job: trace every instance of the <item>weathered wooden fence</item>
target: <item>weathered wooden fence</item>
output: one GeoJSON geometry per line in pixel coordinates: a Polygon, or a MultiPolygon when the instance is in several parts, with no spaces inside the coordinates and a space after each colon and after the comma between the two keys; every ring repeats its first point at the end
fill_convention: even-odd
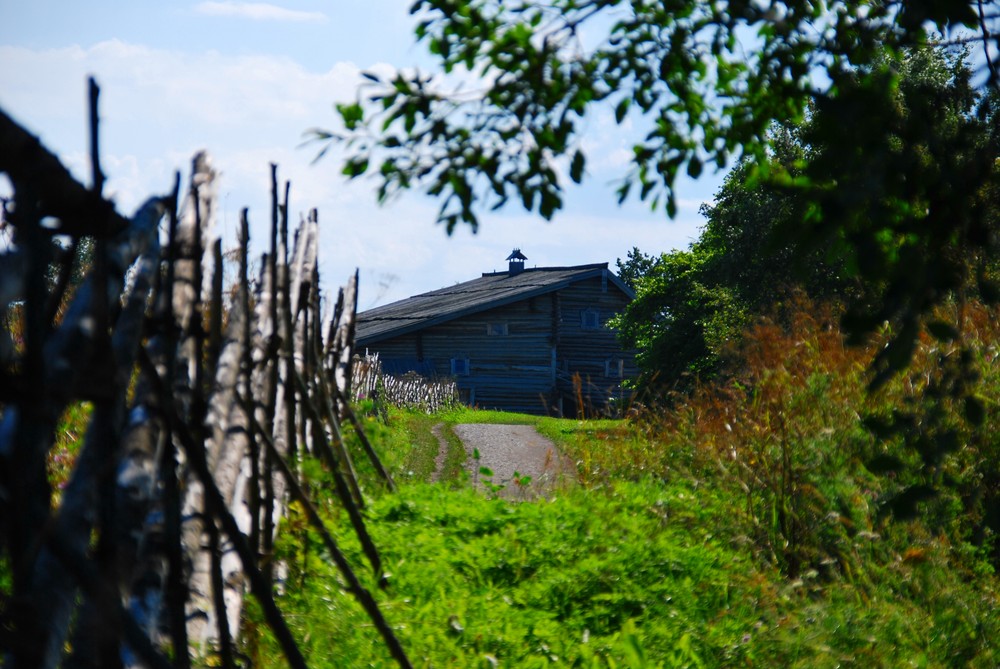
{"type": "Polygon", "coordinates": [[[356,402],[368,399],[373,400],[377,404],[382,402],[400,407],[420,410],[430,413],[454,407],[460,403],[458,386],[453,379],[430,379],[415,373],[398,376],[384,373],[378,354],[354,357],[352,369],[352,397],[356,402]]]}
{"type": "MultiPolygon", "coordinates": [[[[14,243],[0,253],[0,309],[17,313],[16,327],[0,330],[0,553],[11,579],[0,587],[0,648],[6,667],[115,666],[190,667],[192,655],[217,654],[213,664],[237,666],[234,643],[244,592],[256,597],[291,666],[304,667],[306,662],[275,601],[272,550],[286,501],[297,499],[399,665],[411,666],[371,593],[363,587],[309,500],[298,474],[297,460],[304,452],[325,462],[373,571],[382,572],[377,548],[368,536],[361,511],[364,504],[340,427],[343,419],[359,425],[349,403],[356,276],[341,293],[332,317],[322,315],[317,258],[318,220],[314,209],[289,240],[289,184],[281,191],[273,164],[270,245],[257,278],[248,276],[248,211],[242,210],[236,290],[224,292],[221,242],[209,242],[215,211],[215,173],[206,153],[194,158],[190,188],[181,197],[179,174],[170,195],[148,199],[131,218],[122,217],[103,196],[97,137],[97,86],[91,81],[92,187],[80,185],[38,141],[0,110],[0,169],[14,186],[2,223],[14,232],[14,243]],[[76,464],[58,504],[54,501],[45,467],[60,416],[71,402],[90,401],[94,409],[76,464]],[[92,264],[74,288],[76,249],[85,238],[94,239],[92,264]],[[71,240],[67,251],[52,242],[57,235],[71,240]]],[[[367,440],[363,448],[388,487],[393,484],[367,440]]]]}

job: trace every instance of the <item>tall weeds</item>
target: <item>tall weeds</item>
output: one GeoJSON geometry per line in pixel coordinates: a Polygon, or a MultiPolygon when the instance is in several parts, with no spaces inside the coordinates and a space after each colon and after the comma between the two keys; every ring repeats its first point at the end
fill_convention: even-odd
{"type": "Polygon", "coordinates": [[[712,479],[741,496],[748,543],[794,578],[805,569],[849,571],[856,562],[851,535],[872,530],[866,502],[858,491],[856,459],[865,437],[858,422],[858,406],[865,401],[863,379],[870,350],[848,348],[835,325],[836,315],[830,307],[814,307],[802,302],[784,327],[768,320],[751,327],[739,349],[730,353],[731,369],[727,382],[702,386],[667,416],[653,422],[673,448],[691,451],[689,458],[694,466],[713,473],[712,479]]]}
{"type": "Polygon", "coordinates": [[[994,537],[1000,528],[1000,426],[996,425],[995,404],[983,398],[1000,397],[1000,376],[996,363],[1000,324],[993,311],[978,303],[966,304],[963,336],[939,339],[926,335],[918,341],[910,368],[875,391],[869,389],[871,361],[891,334],[885,331],[861,346],[848,346],[839,328],[839,309],[800,298],[785,307],[781,319],[764,320],[751,327],[727,356],[727,368],[722,380],[700,385],[689,395],[674,397],[668,407],[646,409],[635,423],[633,439],[617,441],[618,449],[605,451],[584,443],[576,454],[584,483],[599,484],[603,477],[649,473],[665,478],[687,476],[740,497],[741,517],[733,519],[749,548],[794,578],[803,574],[856,577],[860,565],[892,518],[906,521],[919,516],[921,533],[990,554],[994,565],[1000,565],[994,537]]]}

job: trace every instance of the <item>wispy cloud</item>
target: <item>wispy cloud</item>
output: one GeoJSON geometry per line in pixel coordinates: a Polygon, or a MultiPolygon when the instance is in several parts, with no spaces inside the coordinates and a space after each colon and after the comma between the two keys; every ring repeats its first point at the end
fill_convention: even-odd
{"type": "Polygon", "coordinates": [[[290,9],[267,3],[224,1],[209,0],[199,3],[195,8],[196,13],[213,16],[236,17],[264,21],[313,22],[324,22],[328,20],[326,15],[321,12],[311,12],[290,9]]]}
{"type": "MultiPolygon", "coordinates": [[[[616,208],[612,166],[601,167],[603,144],[587,145],[589,182],[566,192],[567,209],[549,225],[517,210],[485,213],[477,235],[463,227],[449,238],[434,221],[440,203],[412,194],[376,207],[373,180],[340,180],[336,152],[314,165],[317,146],[299,148],[305,128],[334,124],[332,102],[352,99],[363,80],[356,65],[342,60],[311,66],[287,56],[167,49],[121,40],[110,40],[91,45],[44,49],[0,45],[0,106],[41,138],[85,184],[89,177],[85,96],[86,75],[94,74],[101,85],[102,165],[108,179],[105,192],[113,194],[123,214],[132,212],[151,194],[165,193],[173,183],[174,169],[184,169],[196,149],[209,149],[220,172],[219,231],[227,245],[234,239],[242,207],[247,206],[255,255],[269,237],[270,163],[280,165],[279,179],[292,182],[292,212],[319,209],[322,231],[321,270],[334,287],[360,266],[362,278],[361,305],[366,308],[476,277],[482,272],[504,269],[510,248],[521,247],[531,266],[558,266],[615,261],[635,246],[648,253],[688,247],[703,223],[696,209],[718,186],[717,182],[698,185],[685,181],[678,197],[679,215],[671,222],[634,199],[616,208]]],[[[629,147],[631,135],[618,136],[613,121],[606,132],[590,132],[615,150],[629,147]]],[[[365,68],[384,73],[389,66],[375,63],[365,68]]]]}

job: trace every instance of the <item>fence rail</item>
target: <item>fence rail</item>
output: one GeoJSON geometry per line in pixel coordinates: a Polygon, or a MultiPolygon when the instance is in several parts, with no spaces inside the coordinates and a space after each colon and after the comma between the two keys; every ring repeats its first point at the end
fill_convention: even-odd
{"type": "Polygon", "coordinates": [[[377,354],[363,356],[355,356],[353,362],[352,381],[352,396],[355,401],[372,400],[377,404],[382,402],[399,407],[419,410],[431,413],[452,408],[460,404],[459,388],[453,379],[433,379],[414,373],[399,375],[392,375],[384,372],[380,358],[377,354]]]}
{"type": "MultiPolygon", "coordinates": [[[[97,86],[91,81],[92,186],[80,185],[37,140],[0,110],[0,169],[14,186],[2,224],[13,240],[0,254],[0,307],[12,316],[0,337],[0,557],[10,568],[10,588],[0,592],[3,665],[8,667],[107,666],[190,667],[193,655],[217,653],[220,666],[236,667],[235,639],[244,593],[256,598],[291,667],[305,667],[305,659],[274,598],[273,543],[287,500],[297,499],[398,664],[411,666],[385,618],[315,511],[294,463],[305,452],[327,466],[372,570],[382,568],[360,511],[364,503],[339,423],[346,417],[358,424],[347,402],[352,368],[356,275],[342,291],[332,318],[323,318],[317,258],[319,223],[314,209],[289,237],[288,182],[281,191],[273,164],[270,246],[257,277],[248,276],[249,211],[241,213],[236,290],[224,292],[221,241],[210,242],[215,214],[215,172],[207,153],[195,156],[189,188],[181,194],[179,174],[170,194],[149,198],[131,219],[120,215],[104,197],[97,140],[97,86]],[[45,469],[61,414],[76,401],[90,401],[94,408],[76,464],[58,502],[53,497],[45,469]],[[93,249],[89,268],[81,272],[74,259],[85,246],[93,249]],[[67,252],[53,242],[57,235],[72,240],[67,252]]],[[[391,488],[392,482],[366,440],[364,452],[391,488]]]]}

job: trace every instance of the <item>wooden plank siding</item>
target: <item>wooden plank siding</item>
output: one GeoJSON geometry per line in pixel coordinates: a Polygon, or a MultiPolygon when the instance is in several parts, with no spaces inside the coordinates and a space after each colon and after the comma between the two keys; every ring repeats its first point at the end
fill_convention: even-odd
{"type": "Polygon", "coordinates": [[[577,373],[583,383],[584,400],[597,410],[605,409],[609,398],[621,396],[621,380],[638,376],[634,351],[623,350],[614,331],[606,323],[626,307],[631,298],[604,279],[595,277],[575,283],[558,292],[561,315],[559,326],[557,359],[560,375],[559,394],[572,399],[573,389],[566,384],[577,373]],[[584,314],[589,311],[596,312],[597,327],[587,327],[584,314]],[[620,368],[622,376],[617,375],[620,368]]]}
{"type": "Polygon", "coordinates": [[[379,342],[375,347],[383,359],[405,359],[431,363],[437,376],[452,376],[452,358],[469,359],[468,374],[455,376],[463,396],[482,408],[500,408],[537,413],[546,410],[545,402],[550,401],[555,379],[551,363],[552,336],[550,299],[534,299],[457,319],[422,331],[379,342]],[[506,326],[506,334],[489,335],[488,327],[499,325],[506,326]]]}
{"type": "MultiPolygon", "coordinates": [[[[455,377],[463,400],[475,406],[538,414],[576,411],[570,379],[577,372],[584,383],[585,402],[597,411],[607,407],[608,399],[620,392],[619,359],[627,379],[636,376],[634,352],[622,351],[615,334],[605,323],[628,304],[632,296],[623,292],[619,280],[609,281],[609,270],[594,265],[580,267],[579,280],[562,281],[547,293],[536,290],[519,301],[507,302],[491,308],[487,302],[478,312],[468,309],[448,321],[429,311],[428,326],[417,330],[406,320],[406,330],[395,336],[379,335],[366,344],[362,334],[360,342],[394,368],[432,369],[438,377],[455,377]],[[453,360],[467,361],[466,373],[453,374],[453,360]],[[582,312],[589,310],[597,316],[585,324],[582,312]]],[[[400,323],[409,317],[404,302],[384,307],[385,312],[401,314],[400,323]]],[[[454,288],[456,295],[469,290],[461,283],[454,288]]],[[[426,304],[425,296],[410,299],[416,304],[426,304]]],[[[484,275],[484,280],[496,282],[496,275],[484,275]]],[[[525,270],[524,274],[540,272],[544,270],[525,270]]],[[[564,274],[574,268],[558,268],[564,274]]],[[[467,282],[474,288],[480,281],[467,282]]],[[[373,327],[385,328],[380,322],[373,327]]],[[[358,319],[364,323],[364,313],[358,319]]]]}

